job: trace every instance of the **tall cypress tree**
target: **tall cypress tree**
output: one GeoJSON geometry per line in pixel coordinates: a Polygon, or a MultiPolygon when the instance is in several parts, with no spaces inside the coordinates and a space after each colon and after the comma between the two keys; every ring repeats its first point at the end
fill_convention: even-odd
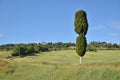
{"type": "Polygon", "coordinates": [[[87,41],[85,36],[86,36],[88,28],[87,15],[85,11],[81,10],[80,10],[76,12],[75,15],[75,19],[74,23],[75,29],[74,27],[75,32],[79,35],[78,36],[76,40],[76,51],[77,53],[80,57],[80,65],[82,62],[82,58],[85,54],[86,53],[87,41]]]}

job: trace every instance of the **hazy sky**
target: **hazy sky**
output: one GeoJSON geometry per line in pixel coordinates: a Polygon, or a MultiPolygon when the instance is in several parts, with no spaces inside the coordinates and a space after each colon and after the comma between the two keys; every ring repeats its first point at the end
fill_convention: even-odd
{"type": "Polygon", "coordinates": [[[88,33],[86,37],[88,42],[95,41],[103,41],[115,43],[120,43],[120,0],[0,0],[0,44],[17,43],[26,43],[43,42],[41,41],[48,42],[76,42],[76,39],[77,35],[74,31],[74,16],[76,11],[80,10],[84,10],[87,12],[87,16],[89,25],[89,28],[88,33]]]}

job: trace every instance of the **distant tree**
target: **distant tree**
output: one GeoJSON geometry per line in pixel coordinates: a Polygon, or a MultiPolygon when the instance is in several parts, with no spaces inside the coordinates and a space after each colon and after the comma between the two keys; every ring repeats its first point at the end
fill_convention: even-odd
{"type": "Polygon", "coordinates": [[[35,53],[40,53],[40,46],[39,45],[35,45],[34,47],[35,53]]]}
{"type": "Polygon", "coordinates": [[[12,56],[22,56],[26,54],[26,48],[20,46],[16,47],[13,51],[12,56]]]}
{"type": "Polygon", "coordinates": [[[26,55],[31,55],[35,53],[35,50],[33,46],[31,45],[29,45],[26,50],[26,55]]]}
{"type": "Polygon", "coordinates": [[[46,52],[50,50],[46,47],[41,47],[40,50],[42,52],[46,52]]]}
{"type": "Polygon", "coordinates": [[[75,15],[75,19],[74,23],[75,29],[74,27],[75,32],[79,35],[76,40],[76,51],[77,53],[80,57],[80,64],[82,64],[82,57],[85,55],[86,51],[87,43],[85,35],[87,34],[88,27],[87,16],[85,11],[81,10],[80,10],[76,12],[75,15]]]}
{"type": "Polygon", "coordinates": [[[90,51],[97,52],[97,51],[96,47],[93,46],[88,44],[87,49],[87,51],[90,51]]]}
{"type": "Polygon", "coordinates": [[[113,45],[113,48],[119,48],[119,47],[115,42],[113,45]]]}
{"type": "Polygon", "coordinates": [[[13,56],[17,56],[21,57],[22,56],[32,55],[36,52],[35,51],[34,47],[30,46],[26,47],[22,46],[17,46],[17,48],[16,46],[11,54],[13,56]]]}

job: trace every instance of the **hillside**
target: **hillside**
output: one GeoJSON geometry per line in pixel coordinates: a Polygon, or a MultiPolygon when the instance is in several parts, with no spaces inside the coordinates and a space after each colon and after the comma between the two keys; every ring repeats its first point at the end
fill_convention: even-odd
{"type": "MultiPolygon", "coordinates": [[[[83,64],[81,65],[79,65],[79,57],[76,53],[75,50],[61,50],[63,51],[59,51],[43,52],[42,54],[38,54],[34,56],[29,56],[21,58],[19,57],[15,57],[11,59],[5,59],[6,56],[10,55],[10,52],[0,52],[0,60],[3,60],[4,62],[8,62],[7,68],[0,66],[2,71],[0,71],[0,79],[3,80],[57,80],[55,79],[60,80],[119,80],[120,78],[120,50],[100,50],[96,52],[87,52],[83,59],[83,64]],[[4,69],[4,68],[7,70],[7,74],[6,71],[4,69]]],[[[0,65],[2,64],[3,66],[2,62],[0,65]]]]}

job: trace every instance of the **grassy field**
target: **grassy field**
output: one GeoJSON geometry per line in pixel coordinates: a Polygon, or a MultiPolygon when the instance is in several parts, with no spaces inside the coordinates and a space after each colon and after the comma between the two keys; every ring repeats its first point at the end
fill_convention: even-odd
{"type": "Polygon", "coordinates": [[[74,50],[62,50],[64,51],[59,51],[45,52],[42,54],[38,54],[35,56],[29,56],[21,58],[17,57],[18,58],[6,59],[5,58],[6,56],[10,56],[10,52],[0,52],[0,80],[120,80],[120,50],[102,50],[95,52],[87,52],[85,56],[83,58],[83,63],[81,66],[79,63],[79,57],[74,50]]]}

